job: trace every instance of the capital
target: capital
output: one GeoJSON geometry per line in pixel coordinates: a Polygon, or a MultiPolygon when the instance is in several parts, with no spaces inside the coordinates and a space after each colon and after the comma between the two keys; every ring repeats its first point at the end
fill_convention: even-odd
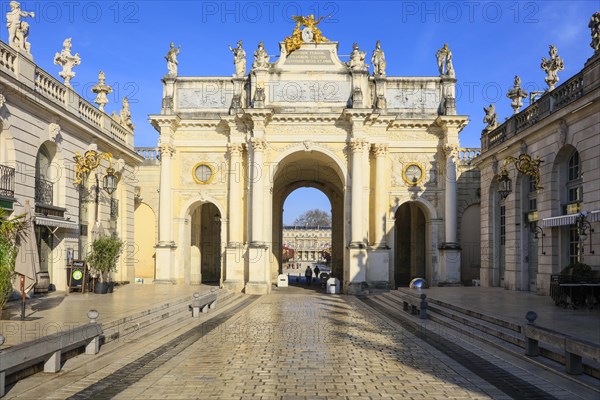
{"type": "Polygon", "coordinates": [[[383,143],[377,143],[372,145],[372,150],[374,154],[378,157],[381,157],[386,155],[388,151],[388,145],[383,143]]]}
{"type": "Polygon", "coordinates": [[[261,138],[256,138],[254,137],[249,140],[249,143],[254,151],[262,151],[266,150],[267,144],[266,140],[261,138]]]}
{"type": "Polygon", "coordinates": [[[241,143],[229,143],[227,146],[231,156],[240,156],[243,150],[243,144],[241,143]]]}
{"type": "Polygon", "coordinates": [[[366,148],[367,144],[366,140],[360,139],[356,139],[349,141],[348,144],[352,152],[358,152],[362,151],[366,148]]]}
{"type": "Polygon", "coordinates": [[[163,143],[158,145],[161,154],[161,158],[166,156],[167,157],[173,157],[175,153],[175,147],[169,144],[167,144],[163,143]]]}

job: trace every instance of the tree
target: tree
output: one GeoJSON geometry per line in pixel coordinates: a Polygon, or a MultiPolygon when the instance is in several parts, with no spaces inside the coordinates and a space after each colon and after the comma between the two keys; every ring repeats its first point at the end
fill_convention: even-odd
{"type": "Polygon", "coordinates": [[[328,212],[317,209],[307,211],[302,214],[294,221],[294,225],[299,226],[314,226],[331,227],[331,216],[328,212]]]}

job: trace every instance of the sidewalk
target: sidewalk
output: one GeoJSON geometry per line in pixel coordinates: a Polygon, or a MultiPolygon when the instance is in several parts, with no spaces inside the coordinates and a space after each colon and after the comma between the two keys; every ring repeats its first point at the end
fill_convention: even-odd
{"type": "Polygon", "coordinates": [[[194,292],[205,293],[209,292],[216,286],[200,285],[140,285],[130,284],[123,286],[115,287],[114,292],[110,294],[78,293],[74,292],[67,295],[59,293],[27,300],[26,317],[24,321],[20,321],[20,301],[13,301],[8,303],[10,319],[8,318],[6,309],[3,315],[4,319],[0,321],[0,333],[7,339],[2,348],[6,348],[23,342],[37,339],[60,331],[64,331],[88,322],[87,312],[92,309],[99,311],[98,322],[105,324],[145,310],[148,310],[159,304],[168,303],[175,300],[191,296],[194,292]]]}
{"type": "Polygon", "coordinates": [[[555,305],[550,296],[541,296],[530,292],[506,290],[502,288],[478,287],[434,287],[427,289],[414,289],[402,288],[398,290],[417,295],[424,293],[430,298],[471,310],[478,311],[487,315],[501,317],[522,325],[526,324],[525,314],[529,311],[533,311],[537,313],[536,325],[544,327],[572,336],[577,337],[596,343],[600,343],[600,310],[597,305],[591,310],[586,308],[576,309],[563,308],[555,305]]]}

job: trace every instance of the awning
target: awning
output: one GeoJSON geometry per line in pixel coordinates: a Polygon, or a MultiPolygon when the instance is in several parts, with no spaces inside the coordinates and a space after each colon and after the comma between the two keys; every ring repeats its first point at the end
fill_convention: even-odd
{"type": "Polygon", "coordinates": [[[38,225],[68,229],[79,230],[79,224],[75,222],[62,219],[58,219],[38,216],[35,216],[35,224],[38,225]]]}
{"type": "Polygon", "coordinates": [[[591,211],[589,215],[588,216],[588,221],[591,222],[600,222],[600,210],[594,210],[596,211],[591,211]]]}
{"type": "Polygon", "coordinates": [[[578,217],[579,217],[579,213],[575,214],[572,214],[561,216],[546,218],[542,220],[542,227],[555,227],[562,226],[571,225],[575,224],[578,217]]]}

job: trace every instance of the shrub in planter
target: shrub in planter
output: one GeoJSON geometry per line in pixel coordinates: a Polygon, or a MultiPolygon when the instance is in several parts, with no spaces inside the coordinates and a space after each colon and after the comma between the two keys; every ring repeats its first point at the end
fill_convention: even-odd
{"type": "Polygon", "coordinates": [[[13,291],[13,283],[15,262],[18,251],[18,247],[16,243],[17,234],[25,228],[25,222],[22,215],[9,220],[5,220],[6,211],[0,208],[0,312],[13,291]]]}
{"type": "Polygon", "coordinates": [[[86,260],[91,268],[97,275],[102,288],[104,283],[108,283],[110,280],[110,274],[116,271],[116,267],[117,261],[123,249],[123,241],[115,236],[101,236],[92,242],[91,250],[87,255],[86,260]]]}
{"type": "Polygon", "coordinates": [[[588,280],[592,278],[592,269],[589,265],[578,262],[570,264],[562,270],[560,274],[563,275],[571,276],[572,280],[576,282],[580,282],[588,280]]]}

